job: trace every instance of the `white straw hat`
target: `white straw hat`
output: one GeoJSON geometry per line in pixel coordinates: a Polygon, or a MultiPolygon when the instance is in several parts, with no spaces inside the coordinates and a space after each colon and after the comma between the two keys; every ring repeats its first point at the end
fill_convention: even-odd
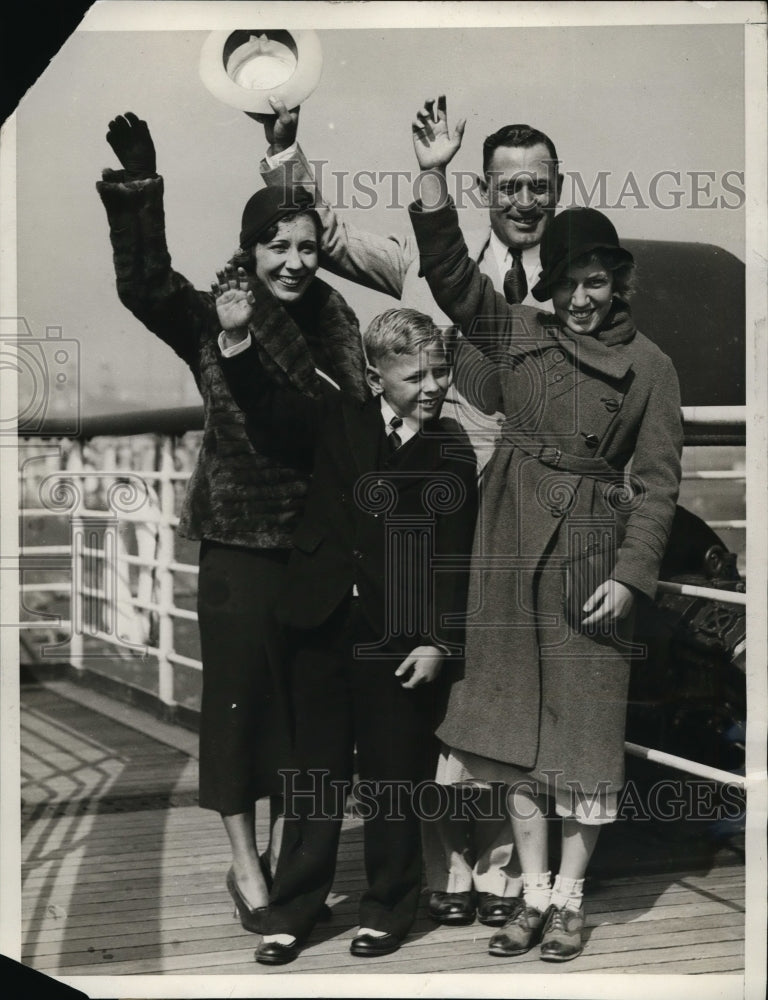
{"type": "Polygon", "coordinates": [[[202,46],[199,68],[200,76],[205,86],[217,99],[230,106],[252,114],[274,114],[268,98],[277,96],[290,108],[298,107],[313,91],[319,81],[322,69],[322,54],[319,39],[315,32],[307,30],[255,30],[213,31],[202,46]]]}

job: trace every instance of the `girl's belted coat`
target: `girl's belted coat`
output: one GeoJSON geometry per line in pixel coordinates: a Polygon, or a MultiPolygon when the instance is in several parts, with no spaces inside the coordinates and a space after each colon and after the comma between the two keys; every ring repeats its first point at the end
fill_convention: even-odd
{"type": "Polygon", "coordinates": [[[498,409],[506,415],[501,439],[484,471],[470,585],[464,676],[453,685],[448,711],[438,734],[447,745],[508,764],[545,780],[574,781],[585,792],[620,790],[623,782],[624,738],[632,621],[621,622],[607,642],[569,628],[563,610],[568,559],[602,539],[614,538],[617,548],[612,576],[640,596],[652,599],[678,496],[683,435],[678,380],[670,359],[635,328],[625,304],[618,299],[596,336],[573,335],[552,316],[528,307],[508,305],[468,257],[453,205],[427,212],[416,205],[410,209],[424,272],[438,304],[490,361],[477,370],[475,400],[488,412],[498,409]]]}

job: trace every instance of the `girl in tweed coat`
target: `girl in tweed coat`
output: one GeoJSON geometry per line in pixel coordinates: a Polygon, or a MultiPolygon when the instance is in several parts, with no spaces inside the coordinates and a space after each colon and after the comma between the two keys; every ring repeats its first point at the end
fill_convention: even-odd
{"type": "MultiPolygon", "coordinates": [[[[129,112],[110,123],[107,139],[125,169],[105,171],[97,188],[107,211],[119,297],[129,310],[188,364],[203,399],[205,418],[202,444],[181,511],[179,534],[201,541],[198,600],[203,676],[200,731],[200,806],[220,812],[230,842],[233,862],[226,880],[244,928],[258,933],[266,910],[270,873],[256,846],[255,800],[283,792],[278,770],[291,766],[289,724],[283,674],[283,637],[273,612],[287,561],[293,529],[302,511],[311,471],[275,454],[269,440],[246,434],[243,414],[232,399],[219,364],[217,342],[221,330],[213,293],[199,291],[173,269],[165,240],[162,178],[156,174],[154,146],[146,124],[129,112]]],[[[320,370],[354,398],[365,399],[363,358],[357,319],[341,297],[317,277],[318,221],[306,193],[264,190],[254,195],[244,209],[237,264],[248,268],[261,362],[271,377],[312,396],[320,390],[320,370]]]]}
{"type": "MultiPolygon", "coordinates": [[[[484,472],[468,603],[465,676],[453,685],[446,717],[438,733],[445,747],[437,777],[447,783],[472,780],[504,782],[523,874],[523,895],[504,927],[490,939],[491,955],[518,956],[541,940],[540,958],[565,962],[581,953],[584,922],[583,881],[602,823],[614,820],[623,779],[624,736],[633,603],[653,596],[679,490],[682,435],[679,388],[672,362],[635,328],[625,300],[634,264],[607,217],[592,209],[570,209],[553,218],[540,244],[542,274],[532,293],[539,302],[552,298],[555,315],[507,304],[469,258],[447,190],[445,167],[461,144],[463,125],[449,133],[444,98],[421,109],[413,126],[422,201],[410,208],[423,268],[437,302],[468,339],[496,363],[494,374],[478,373],[477,404],[506,413],[500,440],[484,472]],[[552,810],[563,820],[560,868],[553,887],[548,869],[548,812],[552,810]]],[[[536,201],[513,189],[499,194],[535,222],[536,201]]]]}

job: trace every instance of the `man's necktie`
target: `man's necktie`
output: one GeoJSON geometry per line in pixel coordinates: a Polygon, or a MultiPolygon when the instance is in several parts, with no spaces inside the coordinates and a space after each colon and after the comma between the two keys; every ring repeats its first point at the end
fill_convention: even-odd
{"type": "Polygon", "coordinates": [[[511,265],[504,278],[503,287],[504,296],[509,304],[517,304],[522,303],[528,292],[527,281],[521,258],[521,251],[509,250],[512,260],[511,265]]]}
{"type": "Polygon", "coordinates": [[[402,418],[395,415],[390,420],[388,426],[388,443],[392,452],[396,451],[402,445],[402,440],[398,432],[403,422],[402,418]]]}

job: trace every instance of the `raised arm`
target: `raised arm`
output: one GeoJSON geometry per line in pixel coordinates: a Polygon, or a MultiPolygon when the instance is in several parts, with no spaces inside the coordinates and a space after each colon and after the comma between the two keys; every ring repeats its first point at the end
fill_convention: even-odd
{"type": "Polygon", "coordinates": [[[452,132],[448,127],[445,97],[427,101],[417,115],[412,127],[414,149],[421,172],[416,185],[421,197],[409,209],[420,254],[422,272],[426,277],[437,304],[462,331],[465,337],[486,353],[504,341],[504,332],[511,329],[512,311],[504,298],[496,292],[490,279],[483,275],[468,253],[459,225],[456,210],[448,193],[446,174],[447,165],[461,146],[465,123],[461,120],[452,132]],[[488,330],[494,330],[494,337],[488,338],[488,330]]]}
{"type": "Polygon", "coordinates": [[[260,341],[259,326],[256,322],[256,299],[244,271],[228,268],[218,274],[218,280],[212,287],[221,333],[219,337],[220,363],[230,392],[236,404],[246,415],[248,433],[261,450],[271,451],[282,456],[289,455],[300,464],[311,468],[312,456],[317,433],[327,405],[325,392],[339,394],[318,377],[316,381],[317,397],[310,397],[288,382],[288,377],[274,362],[260,341]],[[285,378],[284,384],[278,384],[276,378],[285,378]]]}
{"type": "Polygon", "coordinates": [[[150,330],[171,346],[196,372],[200,338],[216,321],[212,296],[195,289],[186,278],[173,270],[166,242],[163,197],[163,178],[156,173],[155,149],[147,124],[130,111],[110,122],[106,139],[122,164],[122,170],[104,169],[102,179],[96,186],[107,213],[109,223],[117,290],[121,302],[150,330]]]}
{"type": "Polygon", "coordinates": [[[267,158],[261,162],[262,177],[267,185],[285,187],[300,185],[316,192],[318,213],[322,222],[321,266],[329,271],[356,283],[399,299],[402,294],[407,271],[418,258],[418,249],[411,234],[382,236],[345,223],[323,198],[315,173],[296,140],[299,113],[297,108],[290,112],[281,101],[271,98],[276,116],[261,116],[268,145],[267,158]]]}

